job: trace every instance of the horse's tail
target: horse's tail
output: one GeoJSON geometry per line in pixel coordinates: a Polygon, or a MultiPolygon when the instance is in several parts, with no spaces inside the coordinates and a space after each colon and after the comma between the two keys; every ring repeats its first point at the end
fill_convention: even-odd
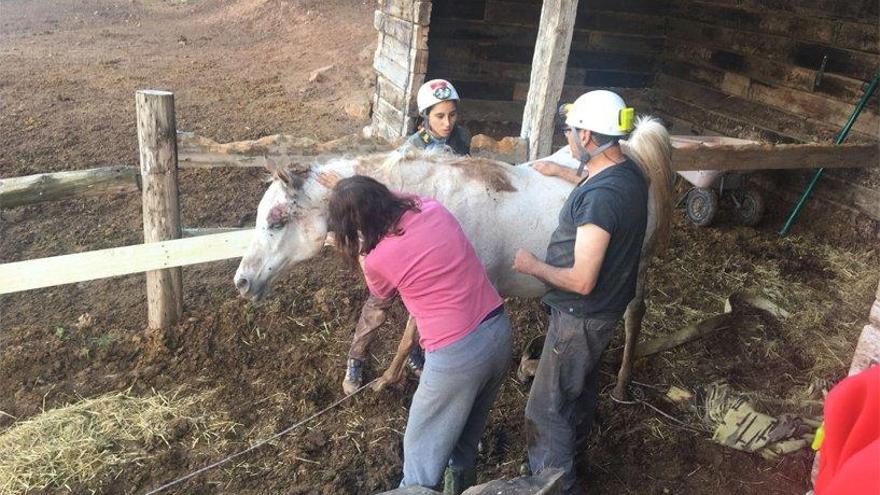
{"type": "Polygon", "coordinates": [[[635,161],[649,181],[649,201],[647,234],[654,233],[650,239],[647,235],[643,247],[643,259],[648,259],[665,246],[668,238],[670,221],[672,210],[672,197],[671,142],[668,132],[658,119],[648,116],[643,116],[638,119],[634,130],[628,140],[621,142],[624,153],[635,161]]]}

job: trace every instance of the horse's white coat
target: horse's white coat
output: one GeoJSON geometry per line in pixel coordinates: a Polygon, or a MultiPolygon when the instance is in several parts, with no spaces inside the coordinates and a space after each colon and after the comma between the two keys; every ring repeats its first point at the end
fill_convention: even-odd
{"type": "Polygon", "coordinates": [[[393,152],[384,163],[371,169],[358,166],[362,161],[355,159],[339,159],[312,169],[301,187],[293,190],[280,180],[273,181],[258,206],[255,239],[245,255],[235,275],[236,284],[242,289],[241,279],[248,280],[247,289],[241,292],[246,297],[262,296],[274,277],[292,265],[310,258],[319,252],[325,240],[328,191],[315,180],[315,174],[325,171],[334,171],[345,177],[359,173],[373,177],[394,190],[435,198],[455,216],[473,245],[486,270],[489,277],[501,294],[516,297],[538,297],[546,290],[546,286],[532,277],[514,272],[510,267],[517,248],[525,248],[543,259],[549,239],[557,223],[557,216],[571,190],[572,185],[558,179],[544,177],[530,167],[517,167],[499,162],[491,164],[502,169],[514,191],[496,191],[491,184],[464,172],[465,164],[454,166],[446,162],[462,158],[440,155],[395,156],[393,152]],[[289,220],[282,230],[274,231],[269,228],[269,212],[276,207],[287,208],[289,220]]]}
{"type": "MultiPolygon", "coordinates": [[[[327,206],[329,191],[318,183],[314,176],[321,171],[334,171],[345,177],[358,174],[371,176],[394,190],[436,198],[451,211],[474,246],[492,282],[503,296],[536,297],[544,293],[547,286],[534,278],[514,272],[511,267],[516,250],[523,247],[543,259],[549,239],[558,222],[558,215],[573,186],[560,179],[543,176],[529,166],[516,167],[503,163],[438,154],[418,154],[410,156],[392,153],[360,159],[338,159],[310,170],[305,182],[282,170],[274,170],[275,179],[262,198],[257,211],[256,234],[235,275],[235,283],[243,297],[254,299],[261,297],[277,275],[289,267],[317,255],[327,238],[327,206]]],[[[613,396],[624,400],[631,373],[633,356],[645,311],[644,298],[648,264],[667,233],[671,208],[671,145],[668,133],[656,119],[645,117],[640,119],[628,141],[621,143],[623,151],[637,162],[650,181],[647,224],[635,295],[625,312],[626,334],[622,362],[613,396]]],[[[402,362],[400,353],[394,362],[402,362]]]]}

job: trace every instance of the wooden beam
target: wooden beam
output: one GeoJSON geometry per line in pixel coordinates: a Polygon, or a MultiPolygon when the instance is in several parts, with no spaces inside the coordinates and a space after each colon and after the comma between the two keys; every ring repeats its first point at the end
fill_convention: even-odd
{"type": "Polygon", "coordinates": [[[182,228],[182,237],[186,238],[225,233],[242,231],[243,230],[253,230],[254,227],[243,227],[239,228],[233,227],[198,227],[194,228],[182,228]]]}
{"type": "Polygon", "coordinates": [[[461,102],[462,113],[471,118],[485,122],[514,122],[519,123],[523,117],[524,102],[518,101],[484,100],[464,99],[461,102]]]}
{"type": "Polygon", "coordinates": [[[578,0],[543,0],[539,29],[532,64],[529,90],[524,111],[521,137],[528,140],[528,155],[530,160],[549,155],[551,150],[554,120],[564,80],[576,15],[578,0]]]}
{"type": "MultiPolygon", "coordinates": [[[[136,93],[137,124],[142,184],[143,227],[145,243],[158,242],[181,238],[178,180],[177,136],[173,93],[163,91],[142,90],[136,93]]],[[[147,290],[148,322],[150,328],[165,328],[175,324],[183,314],[182,274],[179,267],[146,272],[147,290]]]]}
{"type": "Polygon", "coordinates": [[[233,232],[122,247],[9,263],[0,265],[0,294],[4,294],[137,273],[167,269],[239,257],[243,256],[254,235],[254,230],[248,229],[233,232]]]}
{"type": "Polygon", "coordinates": [[[778,145],[764,144],[729,145],[708,146],[704,145],[683,146],[679,142],[673,149],[672,163],[674,171],[703,170],[720,170],[735,171],[785,169],[844,168],[880,168],[878,144],[845,144],[841,146],[813,144],[782,144],[778,145]]]}
{"type": "Polygon", "coordinates": [[[139,187],[139,176],[137,168],[121,166],[117,167],[104,167],[82,170],[37,174],[28,176],[0,179],[0,208],[9,208],[46,201],[66,200],[71,198],[126,193],[137,191],[139,187]]]}

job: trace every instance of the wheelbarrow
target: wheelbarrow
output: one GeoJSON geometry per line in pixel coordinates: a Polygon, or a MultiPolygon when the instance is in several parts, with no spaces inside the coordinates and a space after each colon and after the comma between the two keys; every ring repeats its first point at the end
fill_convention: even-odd
{"type": "MultiPolygon", "coordinates": [[[[740,225],[755,226],[761,219],[764,212],[764,200],[762,194],[748,184],[748,176],[745,174],[721,170],[695,170],[677,172],[691,187],[679,197],[677,205],[684,205],[687,217],[695,226],[704,227],[712,224],[722,204],[728,204],[732,206],[735,219],[740,225]]],[[[752,141],[724,137],[704,136],[672,136],[673,146],[680,148],[692,146],[708,146],[724,144],[748,144],[752,141]]]]}

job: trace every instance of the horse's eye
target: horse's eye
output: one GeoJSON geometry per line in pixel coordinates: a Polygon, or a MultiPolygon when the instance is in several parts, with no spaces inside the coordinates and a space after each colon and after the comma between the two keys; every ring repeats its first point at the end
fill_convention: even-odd
{"type": "Polygon", "coordinates": [[[269,223],[268,227],[269,229],[274,231],[281,230],[286,225],[287,221],[287,219],[278,219],[273,222],[269,223]]]}

